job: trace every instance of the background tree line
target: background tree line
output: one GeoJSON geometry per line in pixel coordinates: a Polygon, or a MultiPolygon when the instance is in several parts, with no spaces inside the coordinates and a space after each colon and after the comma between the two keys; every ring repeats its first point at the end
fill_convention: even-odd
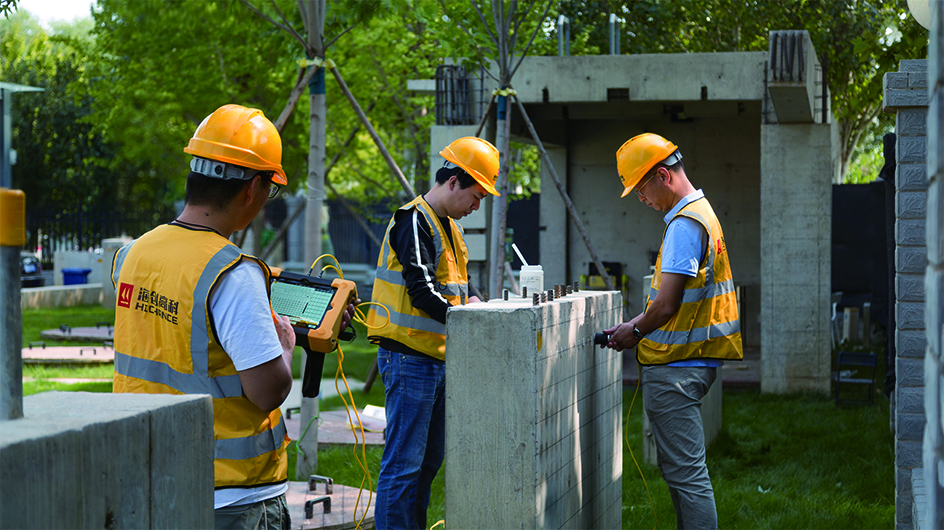
{"type": "MultiPolygon", "coordinates": [[[[289,35],[251,12],[242,0],[100,0],[91,18],[45,31],[29,13],[13,10],[0,20],[0,80],[46,88],[44,92],[16,94],[13,107],[13,145],[19,156],[13,168],[13,185],[27,192],[29,210],[91,211],[104,208],[116,214],[142,219],[143,227],[170,220],[173,202],[182,198],[188,158],[182,150],[199,121],[222,103],[233,102],[260,108],[273,121],[280,113],[300,72],[300,49],[289,35]]],[[[553,4],[544,20],[536,12],[518,31],[527,38],[537,23],[543,24],[528,54],[556,55],[558,14],[571,18],[571,55],[606,53],[609,47],[608,20],[611,12],[621,18],[621,53],[664,53],[767,50],[770,29],[807,29],[827,73],[831,92],[831,109],[841,128],[844,171],[850,181],[872,180],[881,165],[881,135],[892,127],[891,116],[880,113],[883,73],[897,69],[899,60],[926,57],[927,33],[909,16],[905,0],[801,0],[790,2],[751,0],[562,0],[553,4]]],[[[328,3],[325,37],[338,37],[326,53],[337,65],[404,173],[421,192],[429,172],[429,126],[435,123],[433,97],[407,92],[406,80],[432,78],[443,57],[469,57],[480,62],[495,56],[471,3],[428,0],[349,0],[328,3]]],[[[340,154],[327,179],[331,188],[357,205],[386,200],[399,205],[402,192],[362,127],[352,135],[359,122],[329,75],[327,81],[327,161],[340,154]]],[[[308,105],[303,97],[283,132],[283,163],[293,192],[304,192],[307,172],[308,105]]],[[[276,21],[280,12],[296,29],[302,26],[296,0],[256,0],[254,4],[276,21]]],[[[511,180],[533,190],[538,185],[535,155],[523,149],[511,180]]]]}

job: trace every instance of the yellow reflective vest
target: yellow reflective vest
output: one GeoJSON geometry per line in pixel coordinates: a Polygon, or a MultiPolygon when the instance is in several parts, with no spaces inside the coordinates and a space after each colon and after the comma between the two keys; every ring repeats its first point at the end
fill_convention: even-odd
{"type": "MultiPolygon", "coordinates": [[[[402,273],[404,268],[390,244],[390,233],[395,223],[395,215],[388,224],[378,262],[372,295],[373,302],[382,304],[390,310],[390,322],[384,327],[374,330],[369,339],[376,344],[380,338],[388,338],[439,360],[445,360],[445,325],[432,318],[426,312],[413,307],[402,273]]],[[[421,195],[399,209],[408,211],[414,209],[424,215],[430,228],[436,251],[435,274],[435,288],[450,305],[466,304],[468,297],[468,254],[461,227],[450,217],[448,228],[451,232],[453,245],[449,245],[449,240],[438,217],[421,195]]],[[[380,326],[386,321],[386,313],[372,305],[368,317],[368,326],[380,326]]]]}
{"type": "Polygon", "coordinates": [[[290,440],[279,408],[266,413],[244,396],[237,370],[217,339],[210,313],[209,294],[222,276],[244,259],[253,259],[260,264],[268,282],[269,268],[259,260],[244,254],[227,240],[214,232],[191,229],[175,225],[162,225],[120,249],[115,256],[112,269],[112,280],[117,291],[116,318],[114,334],[115,368],[113,393],[209,394],[214,400],[214,467],[216,488],[263,486],[287,481],[287,446],[290,440]]]}
{"type": "MultiPolygon", "coordinates": [[[[646,335],[638,344],[637,359],[641,365],[659,365],[689,359],[741,360],[743,353],[735,288],[721,226],[708,201],[704,198],[699,198],[685,206],[675,217],[684,216],[699,222],[707,231],[709,238],[708,250],[696,276],[687,279],[683,289],[680,309],[666,324],[646,335]]],[[[646,305],[647,309],[658,294],[662,277],[661,269],[662,249],[660,249],[646,305]]]]}

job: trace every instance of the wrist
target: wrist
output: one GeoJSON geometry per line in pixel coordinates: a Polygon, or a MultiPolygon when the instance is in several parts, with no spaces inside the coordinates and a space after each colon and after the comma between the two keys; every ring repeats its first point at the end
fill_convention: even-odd
{"type": "Polygon", "coordinates": [[[637,340],[641,340],[644,336],[644,335],[638,328],[634,322],[632,330],[633,335],[637,340]]]}

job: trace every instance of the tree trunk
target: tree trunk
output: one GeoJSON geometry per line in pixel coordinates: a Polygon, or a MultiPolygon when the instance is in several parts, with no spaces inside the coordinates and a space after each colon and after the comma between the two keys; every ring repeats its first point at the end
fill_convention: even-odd
{"type": "MultiPolygon", "coordinates": [[[[305,262],[310,266],[321,253],[321,223],[324,198],[325,128],[326,109],[325,100],[324,68],[320,68],[314,75],[321,79],[310,92],[310,148],[308,161],[309,167],[307,183],[307,201],[305,211],[305,262]]],[[[303,432],[308,433],[299,440],[299,451],[296,464],[296,476],[305,478],[317,472],[318,428],[317,422],[312,420],[319,415],[318,398],[308,398],[302,397],[300,417],[303,432]]],[[[324,51],[322,38],[326,5],[326,0],[307,0],[307,43],[319,58],[324,56],[324,51]]],[[[303,371],[307,359],[303,359],[303,371]]]]}

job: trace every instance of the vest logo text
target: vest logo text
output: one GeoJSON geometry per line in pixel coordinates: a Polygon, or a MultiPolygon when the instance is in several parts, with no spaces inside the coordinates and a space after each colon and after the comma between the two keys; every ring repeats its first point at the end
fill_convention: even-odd
{"type": "MultiPolygon", "coordinates": [[[[178,325],[178,315],[179,301],[172,300],[156,292],[142,287],[139,290],[134,309],[142,311],[156,316],[174,325],[178,325]]],[[[131,297],[129,292],[129,302],[131,297]]]]}

